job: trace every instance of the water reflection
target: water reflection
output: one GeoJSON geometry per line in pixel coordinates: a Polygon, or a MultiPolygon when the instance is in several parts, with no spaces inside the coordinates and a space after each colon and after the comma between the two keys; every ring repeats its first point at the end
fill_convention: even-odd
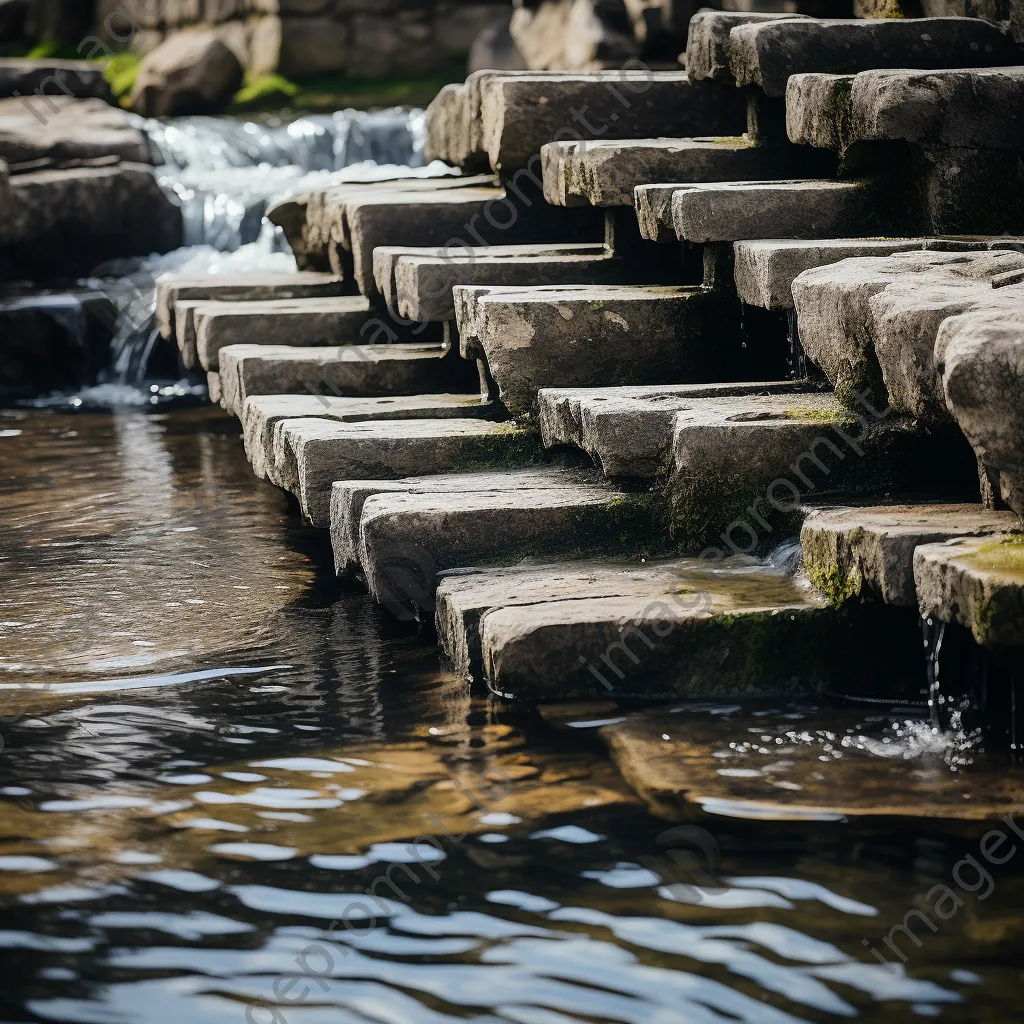
{"type": "Polygon", "coordinates": [[[1013,861],[998,870],[997,897],[969,903],[892,969],[874,959],[863,942],[877,942],[982,834],[824,822],[774,823],[696,816],[716,855],[697,872],[616,772],[589,729],[556,732],[531,715],[498,706],[438,670],[437,652],[358,595],[341,592],[315,568],[329,562],[277,492],[251,479],[233,424],[210,411],[147,417],[19,413],[1,422],[2,539],[3,677],[25,715],[4,725],[0,770],[0,942],[7,968],[0,1015],[4,1020],[221,1024],[473,1021],[563,1024],[573,1021],[686,1022],[904,1021],[914,1016],[995,1023],[1017,1018],[1023,881],[1013,861]]]}

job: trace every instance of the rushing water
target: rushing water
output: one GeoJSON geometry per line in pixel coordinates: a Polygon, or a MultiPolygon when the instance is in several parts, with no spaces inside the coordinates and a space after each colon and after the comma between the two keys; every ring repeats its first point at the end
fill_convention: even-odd
{"type": "MultiPolygon", "coordinates": [[[[393,623],[361,594],[338,588],[322,538],[303,527],[283,494],[251,477],[234,422],[209,408],[162,413],[68,414],[34,410],[0,412],[0,675],[5,703],[0,758],[0,940],[5,968],[0,1020],[143,1024],[513,1022],[518,1024],[833,1021],[903,1022],[920,1017],[996,1024],[1019,1019],[1022,857],[989,868],[993,891],[962,870],[961,906],[932,930],[915,924],[920,946],[903,937],[907,964],[882,965],[883,937],[939,883],[950,886],[960,857],[978,855],[986,824],[874,826],[837,821],[771,823],[700,813],[679,827],[652,816],[616,773],[592,729],[549,725],[533,714],[496,704],[444,670],[429,637],[393,623]]],[[[729,757],[754,757],[776,728],[762,710],[710,709],[753,743],[728,745],[729,757]]],[[[820,773],[842,763],[819,729],[820,773]]],[[[784,708],[773,717],[804,735],[805,712],[784,708]]],[[[903,754],[932,755],[917,737],[903,754]]],[[[876,760],[888,769],[891,745],[876,760]]]]}

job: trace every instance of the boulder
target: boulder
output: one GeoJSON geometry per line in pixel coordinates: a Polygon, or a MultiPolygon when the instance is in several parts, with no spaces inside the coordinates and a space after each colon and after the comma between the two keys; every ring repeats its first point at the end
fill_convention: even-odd
{"type": "Polygon", "coordinates": [[[219,112],[225,108],[242,84],[243,70],[237,58],[212,30],[176,34],[158,46],[143,59],[132,95],[132,108],[145,116],[167,116],[219,112]]]}
{"type": "MultiPolygon", "coordinates": [[[[88,64],[83,61],[17,58],[0,60],[0,97],[55,96],[83,98],[95,97],[113,103],[109,85],[104,78],[102,66],[88,64]]],[[[38,104],[44,111],[47,103],[40,98],[38,104]]]]}
{"type": "Polygon", "coordinates": [[[624,61],[639,56],[639,46],[632,33],[632,26],[623,0],[542,0],[538,3],[518,0],[510,24],[510,34],[529,69],[570,69],[591,70],[612,65],[621,66],[624,61]]]}

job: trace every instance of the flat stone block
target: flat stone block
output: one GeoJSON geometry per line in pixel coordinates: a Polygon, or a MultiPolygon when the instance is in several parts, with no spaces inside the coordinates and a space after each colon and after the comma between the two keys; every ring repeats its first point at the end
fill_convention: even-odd
{"type": "MultiPolygon", "coordinates": [[[[101,67],[92,67],[80,60],[39,59],[31,58],[4,58],[0,63],[0,97],[17,97],[25,110],[24,97],[29,97],[31,105],[43,116],[52,109],[51,104],[67,105],[92,97],[108,105],[113,103],[113,97],[101,67]],[[37,90],[45,91],[46,99],[36,94],[37,90]],[[58,89],[62,95],[53,95],[58,89]]],[[[30,114],[38,125],[38,118],[30,114]]]]}
{"type": "Polygon", "coordinates": [[[344,284],[335,274],[307,271],[290,273],[257,272],[235,275],[209,275],[191,278],[169,276],[157,281],[156,323],[162,338],[169,341],[174,335],[174,312],[176,303],[182,300],[228,301],[311,298],[339,295],[344,284]]]}
{"type": "Polygon", "coordinates": [[[287,470],[288,459],[278,459],[280,484],[296,493],[304,515],[315,527],[329,527],[331,485],[337,480],[402,478],[412,475],[429,475],[494,464],[521,464],[537,454],[538,448],[531,432],[507,422],[497,423],[473,419],[429,419],[345,423],[314,419],[282,420],[276,429],[280,432],[283,445],[291,451],[295,469],[294,479],[287,470]]]}
{"type": "Polygon", "coordinates": [[[736,242],[734,246],[734,270],[736,287],[741,301],[746,304],[766,309],[793,309],[792,282],[806,270],[839,262],[852,257],[890,255],[894,253],[925,248],[925,239],[825,239],[808,241],[795,239],[775,239],[736,242]]]}
{"type": "Polygon", "coordinates": [[[923,505],[822,509],[812,511],[804,523],[801,534],[804,564],[811,580],[831,604],[836,604],[865,595],[896,606],[914,607],[918,604],[914,578],[914,553],[917,548],[961,537],[987,536],[1014,528],[1018,521],[1014,513],[989,511],[974,505],[936,504],[923,505]]]}
{"type": "Polygon", "coordinates": [[[246,399],[241,416],[245,448],[256,477],[278,483],[274,463],[279,453],[275,451],[276,426],[283,421],[309,418],[353,422],[400,419],[465,418],[497,419],[504,416],[504,410],[495,403],[484,402],[476,395],[452,394],[400,396],[381,398],[349,398],[326,395],[297,394],[257,396],[246,399]]]}
{"type": "Polygon", "coordinates": [[[563,557],[615,552],[628,553],[663,549],[668,539],[657,527],[655,505],[650,496],[620,494],[604,484],[575,484],[567,481],[564,486],[483,492],[372,495],[364,502],[360,523],[360,561],[371,593],[389,608],[414,603],[422,612],[434,613],[433,595],[438,571],[472,566],[512,564],[530,556],[563,557]],[[405,585],[410,578],[418,581],[415,588],[405,585]]]}
{"type": "Polygon", "coordinates": [[[526,700],[618,695],[643,698],[678,696],[709,697],[811,691],[820,675],[809,673],[811,652],[819,654],[834,613],[790,577],[762,572],[726,571],[717,576],[696,558],[673,579],[652,581],[646,592],[618,596],[569,598],[522,606],[495,606],[483,613],[478,625],[485,677],[495,693],[526,700]]]}
{"type": "Polygon", "coordinates": [[[921,615],[945,622],[955,622],[970,629],[978,643],[990,648],[1024,648],[1024,533],[1014,533],[993,537],[956,539],[943,544],[923,545],[914,554],[914,575],[921,615]]]}
{"type": "Polygon", "coordinates": [[[571,484],[593,482],[578,472],[571,472],[552,466],[539,466],[535,468],[418,476],[386,481],[370,480],[337,481],[333,484],[331,498],[331,534],[337,575],[356,574],[360,569],[359,526],[365,500],[375,494],[449,494],[477,492],[535,491],[549,489],[562,489],[571,484]]]}
{"type": "Polygon", "coordinates": [[[218,370],[220,350],[231,345],[298,345],[308,347],[357,343],[364,337],[361,332],[372,316],[369,304],[361,295],[336,297],[257,301],[198,302],[191,310],[198,362],[207,370],[218,370]]]}
{"type": "Polygon", "coordinates": [[[830,175],[836,171],[831,160],[817,161],[806,152],[791,146],[756,145],[744,136],[731,138],[661,138],[630,141],[602,140],[585,143],[566,142],[547,144],[542,152],[545,193],[548,202],[563,206],[633,207],[635,186],[668,182],[707,182],[785,178],[800,174],[830,175]]]}
{"type": "Polygon", "coordinates": [[[781,413],[804,400],[809,388],[792,382],[740,384],[653,386],[573,389],[543,389],[539,395],[539,425],[544,446],[572,445],[585,451],[608,478],[653,480],[667,472],[671,454],[673,427],[678,412],[693,411],[710,422],[746,413],[781,413]]]}
{"type": "Polygon", "coordinates": [[[479,345],[503,401],[513,413],[532,411],[540,388],[707,380],[720,373],[713,330],[716,320],[721,323],[720,299],[697,288],[658,286],[564,287],[518,289],[485,289],[455,288],[456,310],[464,356],[471,356],[479,345]]]}
{"type": "Polygon", "coordinates": [[[996,25],[980,19],[947,18],[851,20],[808,19],[747,24],[732,29],[727,46],[729,65],[738,85],[755,85],[771,97],[785,97],[788,78],[795,73],[820,72],[850,74],[877,68],[904,68],[927,69],[987,67],[1018,64],[1021,56],[1011,37],[996,25]]]}
{"type": "Polygon", "coordinates": [[[730,33],[739,26],[781,20],[790,20],[800,15],[764,13],[740,13],[703,10],[694,13],[690,20],[686,56],[687,75],[694,81],[710,79],[731,83],[734,79],[728,52],[730,33]]]}
{"type": "Polygon", "coordinates": [[[242,345],[229,347],[220,351],[220,371],[223,390],[222,405],[239,418],[246,398],[253,395],[299,394],[368,397],[385,397],[404,394],[476,392],[478,382],[475,368],[459,358],[457,353],[439,345],[397,344],[314,348],[242,345]]]}

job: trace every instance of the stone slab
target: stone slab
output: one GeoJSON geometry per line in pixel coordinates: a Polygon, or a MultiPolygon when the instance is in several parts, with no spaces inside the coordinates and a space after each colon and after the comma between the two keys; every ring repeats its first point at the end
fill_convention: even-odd
{"type": "Polygon", "coordinates": [[[321,298],[278,299],[259,301],[216,301],[197,303],[191,310],[198,361],[206,371],[219,369],[219,351],[230,345],[296,345],[308,347],[357,343],[365,337],[362,332],[372,316],[369,304],[363,296],[338,296],[321,298]]]}
{"type": "MultiPolygon", "coordinates": [[[[884,827],[895,819],[975,822],[1002,819],[1019,807],[1024,791],[1022,772],[980,755],[955,772],[930,749],[916,750],[905,709],[891,710],[883,704],[866,713],[855,709],[792,706],[783,710],[759,709],[756,715],[737,707],[679,706],[629,714],[599,730],[619,771],[657,816],[670,820],[690,820],[699,813],[769,822],[874,820],[884,827]],[[904,756],[892,756],[893,750],[903,750],[904,756]]],[[[925,723],[914,723],[920,735],[925,723]]]]}
{"type": "Polygon", "coordinates": [[[331,498],[331,534],[337,575],[355,575],[360,569],[359,526],[365,501],[371,495],[392,493],[409,494],[450,494],[476,492],[532,491],[551,489],[563,489],[568,485],[595,482],[581,471],[569,471],[559,467],[542,465],[535,468],[461,473],[410,477],[399,480],[363,480],[337,481],[333,484],[331,498]]]}
{"type": "Polygon", "coordinates": [[[657,138],[628,141],[600,140],[581,144],[574,142],[553,143],[544,147],[542,154],[545,197],[549,203],[562,206],[633,207],[635,186],[670,182],[704,182],[792,178],[796,175],[830,175],[836,171],[832,160],[816,160],[811,154],[791,146],[757,145],[742,135],[731,138],[657,138]]]}
{"type": "Polygon", "coordinates": [[[249,272],[244,274],[218,275],[207,275],[196,277],[166,276],[157,281],[156,323],[162,337],[169,341],[174,335],[174,309],[177,302],[183,300],[228,301],[311,298],[338,295],[343,291],[343,281],[331,273],[300,271],[291,273],[271,272],[249,272]]]}
{"type": "Polygon", "coordinates": [[[791,20],[799,15],[767,13],[746,13],[700,10],[690,18],[686,53],[686,66],[689,77],[694,81],[713,80],[731,83],[734,79],[728,51],[730,35],[733,29],[742,25],[781,20],[791,20]]]}
{"type": "Polygon", "coordinates": [[[331,487],[335,480],[403,478],[412,475],[429,475],[487,466],[521,464],[538,453],[532,433],[509,422],[498,423],[474,419],[434,419],[346,423],[314,419],[282,420],[276,428],[286,449],[292,453],[294,478],[288,470],[289,458],[277,459],[279,483],[297,495],[303,514],[317,528],[329,527],[331,487]]]}
{"type": "Polygon", "coordinates": [[[780,414],[808,403],[812,409],[823,412],[837,407],[832,397],[813,394],[806,385],[790,382],[743,384],[691,385],[572,389],[545,389],[540,392],[538,422],[545,447],[574,446],[586,452],[609,479],[652,481],[664,475],[669,467],[674,426],[679,413],[687,413],[705,423],[724,422],[735,416],[780,414]]]}
{"type": "Polygon", "coordinates": [[[0,97],[16,97],[23,106],[27,103],[44,118],[52,111],[52,104],[64,105],[71,99],[80,100],[94,98],[107,104],[115,102],[100,66],[91,66],[84,61],[70,60],[19,58],[4,58],[0,63],[0,97]]]}
{"type": "Polygon", "coordinates": [[[349,398],[326,395],[258,395],[246,399],[241,416],[245,449],[256,477],[279,483],[275,470],[277,425],[282,421],[308,418],[348,422],[356,422],[398,419],[461,418],[495,419],[504,417],[504,410],[495,403],[484,402],[476,395],[450,394],[398,396],[382,398],[349,398]]]}
{"type": "Polygon", "coordinates": [[[916,607],[918,603],[914,578],[914,554],[917,547],[944,542],[956,537],[990,536],[1014,528],[1019,521],[1013,513],[990,511],[976,505],[950,504],[892,505],[812,510],[803,524],[801,535],[804,565],[812,582],[830,603],[837,605],[854,598],[869,596],[895,606],[916,607]]]}
{"type": "Polygon", "coordinates": [[[795,73],[820,72],[850,74],[877,68],[939,69],[965,67],[987,67],[1018,64],[1022,57],[1011,37],[996,25],[980,19],[948,18],[920,19],[807,19],[746,24],[732,29],[727,48],[730,68],[738,85],[756,85],[770,97],[785,97],[788,78],[795,73]]]}
{"type": "Polygon", "coordinates": [[[621,554],[655,550],[668,539],[657,529],[653,504],[649,496],[620,494],[604,484],[566,484],[560,487],[454,493],[369,495],[363,506],[359,529],[359,559],[371,594],[390,608],[414,603],[421,613],[433,614],[438,571],[475,566],[512,564],[525,558],[577,557],[614,551],[621,554]],[[406,583],[415,579],[415,589],[406,583]]]}
{"type": "Polygon", "coordinates": [[[477,391],[476,369],[458,357],[457,353],[438,345],[396,344],[313,348],[285,346],[231,346],[220,351],[220,372],[222,383],[222,404],[227,411],[239,417],[246,399],[252,395],[299,394],[369,397],[477,391]]]}
{"type": "Polygon", "coordinates": [[[503,402],[515,413],[533,411],[540,388],[707,380],[722,372],[711,327],[722,315],[718,299],[696,288],[657,286],[553,287],[491,289],[456,288],[454,293],[462,350],[467,359],[482,351],[503,402]]]}
{"type": "Polygon", "coordinates": [[[991,648],[1024,648],[1024,532],[993,537],[956,539],[942,544],[924,545],[915,550],[914,571],[919,608],[922,616],[959,624],[971,630],[978,643],[991,648]]]}

